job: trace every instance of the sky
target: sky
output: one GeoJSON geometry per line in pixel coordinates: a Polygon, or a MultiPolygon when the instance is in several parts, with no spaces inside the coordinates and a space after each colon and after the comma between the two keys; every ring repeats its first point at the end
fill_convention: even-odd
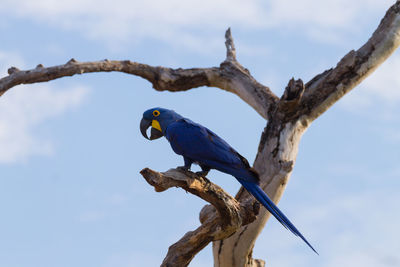
{"type": "MultiPolygon", "coordinates": [[[[137,77],[120,73],[96,73],[65,78],[45,83],[14,87],[0,98],[0,266],[16,267],[117,266],[126,267],[159,266],[169,246],[199,225],[198,214],[205,202],[179,189],[156,193],[142,178],[138,171],[146,167],[161,171],[181,165],[183,160],[173,152],[165,139],[149,142],[140,135],[139,124],[143,111],[156,106],[171,108],[183,115],[212,129],[253,163],[261,133],[267,123],[250,107],[233,94],[214,88],[200,88],[178,93],[160,92],[153,90],[150,83],[137,77]]],[[[108,59],[125,60],[176,68],[218,66],[225,58],[224,32],[231,27],[239,60],[255,78],[280,96],[290,78],[300,78],[306,82],[319,73],[333,66],[351,49],[357,49],[366,42],[393,1],[369,0],[297,0],[242,1],[236,0],[153,1],[119,0],[109,1],[87,0],[56,1],[52,0],[2,0],[0,7],[0,77],[6,76],[8,68],[30,69],[40,63],[49,66],[64,64],[71,58],[83,61],[108,59]]],[[[303,136],[294,170],[279,206],[319,252],[317,257],[300,239],[293,236],[274,219],[270,219],[257,241],[253,256],[266,260],[268,266],[320,266],[324,267],[343,266],[385,267],[400,265],[399,242],[400,169],[398,162],[400,155],[400,51],[397,51],[375,72],[313,123],[303,136]]],[[[233,195],[240,185],[230,176],[212,170],[208,177],[233,195]]],[[[190,266],[201,267],[212,266],[211,245],[194,257],[190,266]]]]}

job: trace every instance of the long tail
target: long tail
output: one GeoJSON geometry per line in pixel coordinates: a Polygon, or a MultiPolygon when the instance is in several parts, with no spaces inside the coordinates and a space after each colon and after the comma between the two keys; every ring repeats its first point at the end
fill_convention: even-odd
{"type": "Polygon", "coordinates": [[[270,212],[284,227],[288,229],[294,234],[302,239],[315,253],[319,255],[318,253],[305,238],[290,221],[279,209],[271,200],[263,190],[256,184],[252,182],[245,181],[241,179],[238,179],[241,184],[245,187],[247,191],[251,194],[270,212]]]}

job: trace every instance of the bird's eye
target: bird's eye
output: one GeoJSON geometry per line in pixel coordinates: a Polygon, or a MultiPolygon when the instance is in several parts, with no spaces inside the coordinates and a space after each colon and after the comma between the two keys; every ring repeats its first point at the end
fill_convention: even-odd
{"type": "Polygon", "coordinates": [[[158,110],[154,110],[153,112],[153,116],[157,117],[158,115],[159,117],[160,113],[158,110]]]}

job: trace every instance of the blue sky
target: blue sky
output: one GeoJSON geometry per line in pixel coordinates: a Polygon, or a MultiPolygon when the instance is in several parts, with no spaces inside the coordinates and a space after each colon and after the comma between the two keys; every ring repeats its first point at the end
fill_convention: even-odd
{"type": "MultiPolygon", "coordinates": [[[[47,83],[15,87],[0,98],[0,266],[17,267],[111,266],[132,267],[160,265],[168,247],[186,232],[198,226],[198,213],[205,202],[178,189],[157,193],[141,178],[139,171],[146,166],[162,172],[183,163],[172,151],[165,139],[150,143],[141,136],[138,127],[143,111],[156,105],[170,108],[212,129],[252,162],[265,121],[253,110],[236,96],[214,88],[201,88],[182,93],[155,92],[149,83],[137,77],[119,73],[100,73],[65,78],[47,83]]],[[[368,0],[230,1],[133,1],[115,0],[111,2],[90,0],[57,1],[47,0],[3,0],[0,9],[0,32],[3,37],[0,46],[0,71],[4,77],[8,67],[33,68],[39,63],[49,66],[63,64],[73,57],[80,61],[111,59],[128,59],[144,63],[174,67],[201,67],[218,66],[225,56],[224,32],[230,25],[235,41],[238,60],[261,82],[269,86],[279,97],[291,76],[307,81],[322,71],[335,65],[345,53],[362,45],[369,37],[393,1],[368,0]]],[[[377,71],[311,125],[302,140],[295,168],[287,189],[279,205],[319,252],[317,257],[298,238],[294,237],[274,220],[270,220],[256,243],[254,257],[266,259],[269,266],[375,266],[398,266],[400,262],[399,224],[400,156],[400,75],[400,53],[396,52],[377,71]]],[[[227,175],[212,171],[209,177],[233,194],[239,187],[238,183],[227,175]]],[[[212,266],[211,248],[207,247],[193,261],[191,266],[212,266]]]]}

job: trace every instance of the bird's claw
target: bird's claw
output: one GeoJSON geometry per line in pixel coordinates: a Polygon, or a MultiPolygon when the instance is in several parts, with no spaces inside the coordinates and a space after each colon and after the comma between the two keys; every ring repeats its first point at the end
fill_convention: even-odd
{"type": "Polygon", "coordinates": [[[196,176],[197,175],[201,177],[204,177],[210,172],[208,171],[200,171],[196,172],[196,176]]]}

